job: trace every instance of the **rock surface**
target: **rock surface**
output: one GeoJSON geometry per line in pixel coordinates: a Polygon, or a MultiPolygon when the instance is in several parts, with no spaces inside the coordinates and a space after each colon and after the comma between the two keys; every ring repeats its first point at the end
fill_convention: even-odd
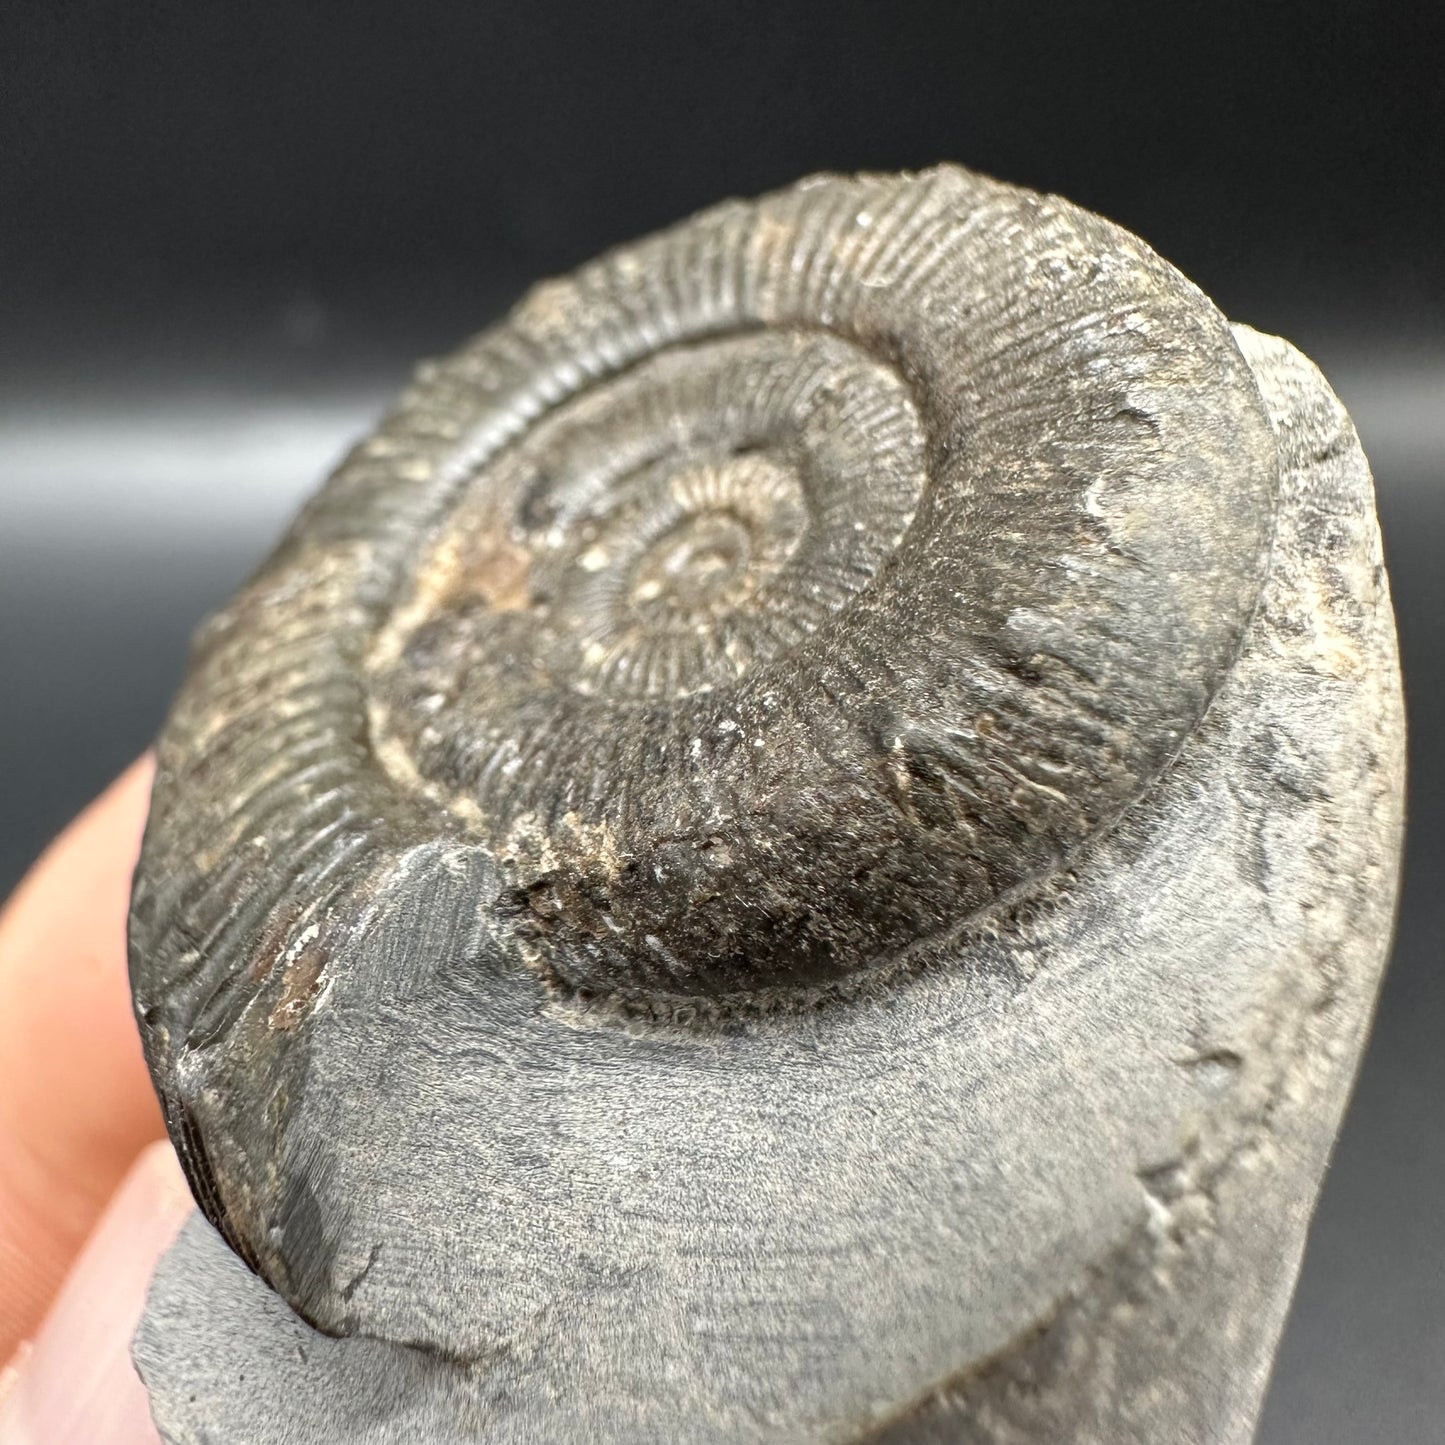
{"type": "Polygon", "coordinates": [[[161,1266],[134,1349],[166,1441],[927,1442],[1248,1441],[1325,1162],[1358,1060],[1391,930],[1401,827],[1403,728],[1394,635],[1366,464],[1346,415],[1314,368],[1285,343],[1234,327],[1137,240],[1072,207],[951,170],[912,180],[827,181],[708,216],[534,295],[506,327],[442,365],[336,476],[249,590],[209,628],[167,734],[131,926],[137,1010],[170,1125],[203,1209],[161,1266]],[[706,344],[634,323],[650,361],[595,326],[597,285],[687,289],[709,275],[706,344]],[[794,297],[765,285],[774,233],[809,255],[794,297]],[[749,284],[720,281],[716,256],[765,256],[749,284]],[[718,294],[760,313],[739,351],[718,294]],[[894,240],[858,241],[858,216],[890,218],[894,240]],[[495,370],[525,334],[524,385],[495,370]]]}

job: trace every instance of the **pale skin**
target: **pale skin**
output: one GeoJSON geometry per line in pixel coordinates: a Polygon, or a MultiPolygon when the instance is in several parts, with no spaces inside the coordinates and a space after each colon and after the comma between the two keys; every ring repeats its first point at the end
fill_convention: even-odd
{"type": "Polygon", "coordinates": [[[158,1445],[141,1387],[128,1361],[128,1345],[152,1266],[190,1208],[189,1198],[164,1132],[131,1012],[125,961],[125,922],[131,875],[145,818],[152,768],[146,758],[132,766],[51,845],[0,912],[0,1363],[0,1416],[0,1444],[158,1445]]]}

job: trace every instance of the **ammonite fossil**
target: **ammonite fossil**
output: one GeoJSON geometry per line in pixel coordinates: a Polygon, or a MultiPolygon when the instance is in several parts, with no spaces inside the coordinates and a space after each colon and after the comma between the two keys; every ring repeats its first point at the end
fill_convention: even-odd
{"type": "Polygon", "coordinates": [[[1247,1439],[1386,950],[1399,852],[1402,735],[1393,634],[1366,466],[1347,418],[1314,369],[1286,344],[1237,327],[1139,239],[1066,202],[947,167],[914,176],[819,177],[753,203],[730,202],[531,292],[504,322],[421,374],[394,414],[348,456],[248,586],[205,627],[166,731],[130,923],[136,1009],[167,1120],[202,1210],[161,1269],[136,1352],[167,1440],[434,1442],[1238,1441],[1247,1439]]]}

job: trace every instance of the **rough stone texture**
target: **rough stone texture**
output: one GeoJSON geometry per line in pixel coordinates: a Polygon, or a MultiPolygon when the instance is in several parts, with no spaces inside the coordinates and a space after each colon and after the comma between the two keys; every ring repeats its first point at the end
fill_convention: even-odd
{"type": "Polygon", "coordinates": [[[707,215],[533,294],[510,321],[425,377],[394,418],[341,469],[247,592],[209,627],[167,733],[131,925],[137,1010],[169,1122],[203,1209],[159,1270],[135,1352],[167,1441],[1224,1442],[1247,1441],[1388,945],[1399,849],[1403,742],[1397,664],[1368,471],[1348,419],[1318,374],[1286,344],[1234,327],[1138,240],[1070,206],[948,169],[918,178],[831,179],[707,215]]]}

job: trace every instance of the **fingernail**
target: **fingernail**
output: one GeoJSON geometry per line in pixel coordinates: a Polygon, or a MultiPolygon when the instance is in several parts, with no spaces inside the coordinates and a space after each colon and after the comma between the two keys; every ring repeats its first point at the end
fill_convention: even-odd
{"type": "Polygon", "coordinates": [[[143,1388],[130,1359],[130,1346],[154,1265],[192,1208],[191,1198],[169,1144],[153,1144],[138,1158],[80,1254],[25,1357],[15,1359],[16,1377],[7,1394],[0,1394],[0,1445],[102,1445],[156,1440],[143,1388]]]}

